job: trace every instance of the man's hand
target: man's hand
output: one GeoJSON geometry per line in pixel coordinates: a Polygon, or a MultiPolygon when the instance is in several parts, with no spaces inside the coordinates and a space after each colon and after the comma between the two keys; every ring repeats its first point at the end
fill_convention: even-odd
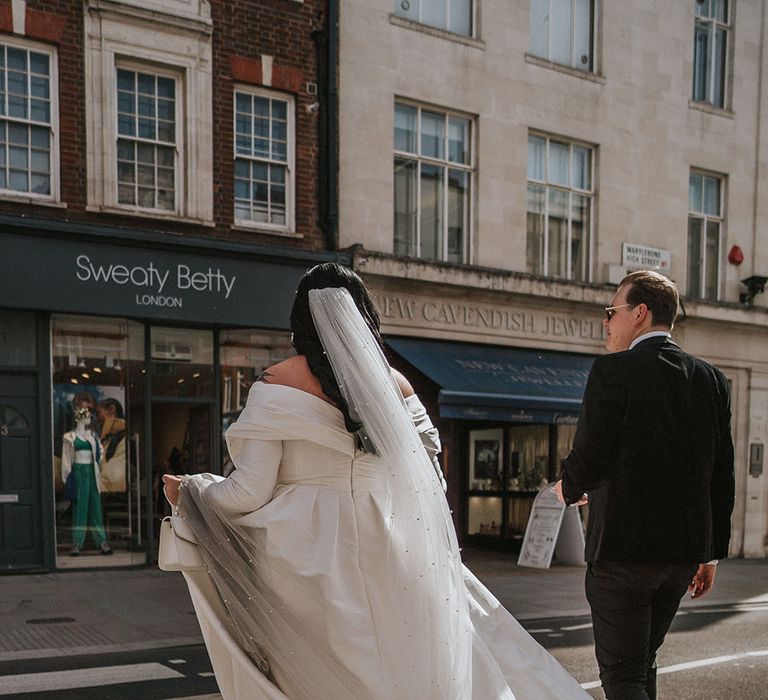
{"type": "MultiPolygon", "coordinates": [[[[566,504],[562,490],[562,480],[558,480],[552,488],[552,492],[555,494],[560,503],[566,504]]],[[[588,499],[586,493],[580,500],[570,505],[576,506],[580,506],[584,505],[588,503],[588,499]]]]}
{"type": "Polygon", "coordinates": [[[691,593],[691,598],[700,598],[707,594],[713,585],[716,573],[717,566],[713,564],[701,564],[694,575],[691,583],[689,584],[688,589],[691,593]]]}

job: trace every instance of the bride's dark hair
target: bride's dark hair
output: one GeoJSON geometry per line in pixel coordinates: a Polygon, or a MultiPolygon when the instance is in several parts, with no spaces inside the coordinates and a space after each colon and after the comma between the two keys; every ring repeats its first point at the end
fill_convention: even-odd
{"type": "Polygon", "coordinates": [[[384,347],[379,331],[380,321],[378,313],[361,278],[353,270],[335,263],[323,263],[311,268],[302,278],[298,286],[290,318],[293,346],[297,352],[305,357],[310,370],[319,380],[323,391],[338,407],[342,411],[347,429],[351,434],[363,427],[350,416],[348,406],[341,393],[339,387],[316,330],[309,306],[309,291],[313,289],[334,288],[346,288],[382,351],[384,347]]]}

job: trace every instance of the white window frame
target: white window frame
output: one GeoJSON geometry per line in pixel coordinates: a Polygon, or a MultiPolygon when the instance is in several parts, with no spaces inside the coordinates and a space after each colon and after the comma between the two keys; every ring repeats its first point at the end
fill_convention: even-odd
{"type": "Polygon", "coordinates": [[[477,5],[479,0],[468,0],[471,4],[470,13],[470,32],[466,34],[455,32],[448,28],[448,26],[443,27],[432,24],[423,19],[423,7],[425,2],[436,2],[445,5],[446,9],[446,18],[450,18],[450,7],[452,0],[418,0],[419,13],[417,19],[410,16],[407,11],[403,9],[402,4],[403,2],[407,3],[414,2],[414,0],[394,0],[394,15],[400,18],[416,22],[425,26],[462,37],[472,38],[476,38],[477,32],[477,5]]]}
{"type": "Polygon", "coordinates": [[[233,159],[232,163],[233,185],[232,211],[236,227],[285,233],[295,233],[295,159],[296,141],[295,118],[295,100],[293,95],[278,91],[245,84],[235,84],[233,91],[233,159]],[[236,150],[237,132],[236,121],[237,117],[236,102],[238,93],[259,96],[272,99],[278,99],[287,103],[287,158],[285,163],[275,162],[286,167],[286,224],[275,224],[259,222],[248,219],[236,219],[236,213],[234,191],[234,168],[235,162],[239,157],[250,162],[256,161],[268,163],[274,162],[268,159],[238,155],[236,150]]]}
{"type": "MultiPolygon", "coordinates": [[[[529,54],[548,61],[588,74],[595,74],[597,70],[597,26],[598,0],[589,0],[590,8],[589,29],[590,33],[589,42],[589,60],[586,67],[581,63],[580,58],[576,56],[574,36],[576,32],[576,10],[575,6],[576,0],[571,0],[571,25],[569,35],[571,44],[570,61],[567,65],[552,57],[552,18],[553,14],[552,7],[552,0],[542,0],[549,4],[548,17],[548,32],[546,42],[546,55],[542,55],[532,52],[530,46],[530,36],[531,30],[529,24],[529,54]]],[[[530,0],[535,3],[538,0],[530,0]]]]}
{"type": "MultiPolygon", "coordinates": [[[[50,123],[51,139],[50,162],[50,194],[42,194],[31,192],[23,192],[11,189],[0,189],[0,199],[42,204],[60,203],[60,148],[59,103],[58,57],[56,48],[37,42],[19,39],[12,36],[2,36],[0,43],[8,46],[38,53],[46,53],[49,57],[50,97],[50,123]]],[[[1,119],[7,123],[15,123],[35,125],[40,123],[28,121],[19,121],[7,115],[2,115],[1,119]]]]}
{"type": "MultiPolygon", "coordinates": [[[[468,228],[463,244],[463,259],[460,264],[471,264],[474,238],[474,203],[477,178],[476,159],[476,143],[477,119],[471,115],[461,112],[414,101],[396,98],[394,107],[400,104],[418,109],[416,140],[416,154],[398,150],[393,147],[393,158],[400,158],[443,168],[460,170],[469,173],[468,211],[467,216],[468,228]],[[443,114],[447,119],[452,116],[470,121],[470,165],[451,162],[447,158],[447,151],[445,160],[436,159],[421,155],[421,131],[420,127],[422,110],[443,114]]],[[[416,182],[416,200],[417,204],[415,253],[412,257],[439,262],[447,262],[448,238],[448,197],[443,195],[443,218],[442,243],[443,259],[421,258],[418,252],[421,247],[421,183],[420,170],[418,168],[416,182]]],[[[445,188],[447,189],[449,181],[445,178],[445,188]]],[[[394,225],[393,227],[393,244],[394,242],[394,225]]]]}
{"type": "MultiPolygon", "coordinates": [[[[569,177],[571,176],[572,148],[576,146],[590,150],[590,190],[583,190],[572,186],[567,187],[544,180],[532,179],[526,172],[526,202],[530,185],[544,188],[544,227],[542,247],[543,266],[541,270],[530,272],[538,276],[554,277],[549,270],[549,191],[554,190],[568,193],[569,200],[566,251],[566,261],[567,275],[565,279],[574,280],[572,254],[572,200],[574,194],[588,197],[590,202],[588,237],[585,252],[588,257],[585,263],[585,279],[579,282],[591,282],[593,277],[595,212],[597,195],[596,178],[596,161],[597,147],[593,144],[561,136],[530,130],[526,138],[527,149],[531,149],[528,140],[531,136],[545,139],[545,167],[548,167],[550,142],[554,141],[563,144],[567,144],[569,148],[569,177]]],[[[528,206],[526,203],[526,242],[528,232],[527,225],[528,206]]]]}
{"type": "MultiPolygon", "coordinates": [[[[688,231],[686,238],[687,268],[686,273],[690,268],[690,222],[692,218],[702,221],[699,244],[701,253],[699,264],[701,270],[699,290],[695,294],[691,293],[690,280],[686,280],[687,295],[694,299],[706,301],[719,301],[721,297],[723,274],[723,255],[725,239],[725,214],[727,177],[722,174],[691,167],[689,174],[688,219],[687,217],[688,231]],[[719,216],[714,215],[692,209],[690,205],[690,175],[697,175],[707,178],[713,178],[719,180],[719,216]],[[707,225],[710,221],[718,223],[717,267],[717,279],[715,284],[716,294],[714,299],[706,296],[707,278],[707,258],[706,239],[707,225]]],[[[702,194],[704,189],[702,181],[702,194]]]]}
{"type": "MultiPolygon", "coordinates": [[[[732,6],[733,0],[723,0],[726,4],[726,21],[724,22],[709,15],[698,15],[698,7],[700,3],[696,3],[694,14],[694,38],[692,76],[692,101],[701,104],[707,104],[720,109],[727,109],[729,85],[730,56],[732,39],[731,22],[732,6]],[[696,79],[696,48],[695,41],[696,33],[695,29],[697,24],[708,25],[709,41],[709,50],[707,58],[708,82],[706,89],[706,95],[704,99],[699,99],[695,97],[696,79]],[[723,54],[723,89],[722,104],[718,104],[714,94],[716,69],[715,61],[714,38],[717,29],[725,30],[726,44],[723,54]]],[[[711,0],[705,0],[708,4],[711,0]]]]}
{"type": "Polygon", "coordinates": [[[185,170],[184,145],[183,137],[184,133],[183,126],[185,122],[183,77],[179,72],[130,59],[121,57],[116,59],[113,78],[115,106],[113,126],[114,174],[114,206],[127,211],[179,216],[181,212],[181,203],[185,201],[184,178],[180,176],[185,170]],[[122,138],[140,143],[142,139],[121,136],[118,131],[117,89],[117,72],[121,69],[143,73],[174,80],[175,86],[175,96],[174,100],[175,114],[174,142],[173,146],[175,155],[174,170],[174,207],[172,211],[166,209],[142,207],[138,205],[129,205],[118,201],[117,160],[117,142],[122,138]]]}
{"type": "Polygon", "coordinates": [[[176,10],[177,14],[165,14],[138,2],[106,2],[102,0],[85,0],[85,25],[84,44],[85,62],[87,157],[87,210],[149,218],[174,220],[209,226],[214,226],[213,188],[212,184],[213,158],[212,24],[205,5],[181,0],[156,0],[155,4],[165,4],[176,10]],[[176,173],[176,211],[138,208],[118,204],[117,187],[117,65],[149,73],[168,75],[177,79],[177,97],[176,146],[178,150],[179,166],[176,173]],[[199,10],[203,14],[189,16],[199,10]]]}

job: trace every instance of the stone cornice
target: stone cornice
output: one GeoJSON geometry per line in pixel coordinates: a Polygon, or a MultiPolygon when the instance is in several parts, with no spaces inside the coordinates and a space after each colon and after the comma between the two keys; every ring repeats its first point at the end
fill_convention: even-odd
{"type": "MultiPolygon", "coordinates": [[[[591,305],[593,313],[600,313],[616,285],[579,283],[535,276],[524,273],[466,265],[439,263],[418,259],[397,257],[389,254],[365,250],[356,246],[353,250],[353,268],[363,275],[408,282],[414,292],[436,285],[455,288],[453,294],[460,288],[473,296],[495,297],[500,301],[519,296],[529,301],[549,306],[567,304],[591,305]]],[[[768,328],[768,308],[759,306],[748,309],[738,304],[726,303],[713,303],[683,299],[685,314],[678,322],[679,327],[691,322],[701,322],[739,326],[739,331],[765,332],[768,328]]],[[[524,299],[516,299],[517,303],[522,303],[524,299]]]]}

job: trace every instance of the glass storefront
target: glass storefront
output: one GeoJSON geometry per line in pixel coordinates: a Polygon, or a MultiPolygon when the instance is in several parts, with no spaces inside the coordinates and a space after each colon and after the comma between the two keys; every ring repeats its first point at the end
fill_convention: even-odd
{"type": "Polygon", "coordinates": [[[223,437],[226,430],[237,418],[245,405],[250,387],[265,369],[295,354],[290,341],[290,334],[286,332],[247,330],[221,331],[219,344],[221,376],[222,460],[222,472],[226,477],[233,469],[223,437]]]}
{"type": "Polygon", "coordinates": [[[149,534],[157,538],[159,520],[170,511],[162,493],[162,475],[217,471],[220,463],[224,474],[231,472],[222,434],[244,407],[251,383],[268,367],[293,354],[289,333],[257,330],[218,331],[146,325],[123,319],[54,315],[51,321],[54,478],[56,522],[56,566],[62,568],[145,564],[150,550],[149,534]],[[77,426],[76,417],[83,417],[81,409],[88,409],[90,420],[77,426]],[[67,474],[74,474],[77,487],[66,489],[67,474]],[[215,455],[216,445],[221,444],[221,455],[215,455]]]}
{"type": "Polygon", "coordinates": [[[56,315],[51,320],[53,441],[57,567],[83,566],[102,553],[102,542],[115,552],[106,564],[129,565],[143,563],[145,559],[146,524],[142,514],[146,512],[146,476],[141,469],[141,454],[134,411],[143,402],[144,328],[142,324],[120,319],[56,315]],[[88,409],[89,416],[80,435],[76,434],[76,415],[80,409],[88,409]],[[75,481],[74,493],[65,493],[65,484],[69,473],[75,481]]]}
{"type": "Polygon", "coordinates": [[[468,430],[467,493],[467,535],[512,546],[522,540],[535,496],[542,487],[555,479],[560,461],[569,453],[575,432],[575,425],[524,424],[472,430],[468,430]]]}

